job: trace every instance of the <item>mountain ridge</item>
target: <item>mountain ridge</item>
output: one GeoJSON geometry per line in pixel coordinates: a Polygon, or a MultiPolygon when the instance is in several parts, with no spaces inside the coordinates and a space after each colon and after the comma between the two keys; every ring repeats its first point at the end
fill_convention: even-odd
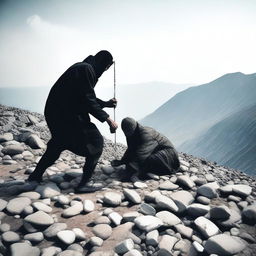
{"type": "Polygon", "coordinates": [[[191,139],[217,122],[242,108],[254,103],[256,96],[256,90],[249,90],[256,85],[250,81],[256,82],[256,78],[255,74],[245,75],[241,73],[236,73],[225,75],[209,83],[189,88],[177,94],[157,109],[152,113],[141,120],[142,123],[153,127],[161,131],[174,141],[175,145],[179,146],[186,140],[191,139]],[[219,86],[225,89],[225,93],[219,92],[219,86]],[[185,126],[190,128],[189,132],[184,129],[185,126]],[[248,90],[243,94],[244,87],[248,90]],[[245,78],[245,81],[241,82],[241,78],[245,78]],[[203,109],[207,105],[207,112],[203,109]],[[242,99],[240,96],[244,94],[245,95],[242,99]],[[211,97],[206,97],[208,93],[211,97]],[[165,125],[160,125],[164,121],[165,125]],[[247,83],[247,87],[243,86],[247,83]],[[168,121],[167,117],[171,117],[168,121]],[[189,125],[193,122],[193,126],[189,125]],[[233,82],[232,86],[229,84],[233,82]]]}

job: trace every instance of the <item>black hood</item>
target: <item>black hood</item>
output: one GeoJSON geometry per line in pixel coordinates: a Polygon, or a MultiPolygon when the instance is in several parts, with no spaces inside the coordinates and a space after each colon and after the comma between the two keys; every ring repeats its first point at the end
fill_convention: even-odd
{"type": "Polygon", "coordinates": [[[113,59],[112,54],[107,51],[103,50],[99,52],[95,55],[96,56],[90,55],[82,62],[85,62],[89,64],[93,67],[96,74],[96,77],[99,78],[108,67],[113,64],[113,59]]]}

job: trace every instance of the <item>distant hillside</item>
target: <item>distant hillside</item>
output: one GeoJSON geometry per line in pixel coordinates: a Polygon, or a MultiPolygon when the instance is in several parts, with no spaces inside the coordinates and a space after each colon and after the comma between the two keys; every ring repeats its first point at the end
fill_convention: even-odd
{"type": "Polygon", "coordinates": [[[21,108],[24,109],[40,113],[43,113],[44,107],[50,88],[51,87],[27,87],[21,88],[17,87],[11,87],[7,88],[0,88],[0,103],[4,105],[21,108]]]}
{"type": "Polygon", "coordinates": [[[183,151],[198,156],[206,158],[212,161],[216,161],[221,164],[234,168],[242,170],[251,175],[256,175],[256,104],[253,106],[245,109],[236,113],[212,126],[207,132],[202,135],[182,144],[179,148],[183,151]]]}
{"type": "Polygon", "coordinates": [[[207,131],[212,126],[231,115],[256,103],[256,74],[245,75],[245,74],[239,72],[225,75],[207,84],[202,85],[190,88],[177,94],[151,114],[145,117],[141,122],[145,125],[152,126],[166,135],[171,139],[178,148],[185,142],[198,136],[207,131]]]}

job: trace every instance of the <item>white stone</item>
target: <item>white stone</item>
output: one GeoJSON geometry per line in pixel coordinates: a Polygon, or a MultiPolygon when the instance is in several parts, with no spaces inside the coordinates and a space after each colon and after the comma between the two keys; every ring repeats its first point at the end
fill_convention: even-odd
{"type": "Polygon", "coordinates": [[[176,189],[180,187],[176,184],[175,184],[169,180],[166,181],[160,184],[159,189],[164,190],[169,190],[171,191],[176,189]]]}
{"type": "Polygon", "coordinates": [[[126,198],[130,201],[135,204],[137,204],[141,203],[141,198],[139,194],[134,190],[128,189],[124,189],[124,194],[126,198]]]}
{"type": "Polygon", "coordinates": [[[0,211],[3,211],[6,207],[8,203],[8,202],[0,198],[0,211]]]}
{"type": "Polygon", "coordinates": [[[117,206],[121,204],[122,198],[121,194],[114,192],[106,192],[104,195],[103,199],[104,203],[108,204],[112,206],[117,206]]]}
{"type": "Polygon", "coordinates": [[[227,193],[228,194],[232,193],[233,189],[232,191],[233,185],[229,185],[231,184],[220,187],[220,191],[223,193],[227,193]]]}
{"type": "MultiPolygon", "coordinates": [[[[72,249],[73,250],[67,250],[69,249],[65,250],[57,254],[57,256],[83,256],[83,255],[80,251],[76,251],[72,249]]],[[[91,253],[90,255],[92,255],[91,253]]]]}
{"type": "Polygon", "coordinates": [[[34,233],[28,234],[24,236],[24,239],[29,241],[31,242],[38,243],[44,240],[44,236],[42,232],[38,232],[34,233]]]}
{"type": "Polygon", "coordinates": [[[110,219],[106,216],[101,216],[97,218],[94,222],[95,225],[100,224],[110,224],[111,223],[110,219]]]}
{"type": "Polygon", "coordinates": [[[180,160],[180,164],[186,166],[186,167],[190,167],[190,164],[187,162],[183,160],[180,160]]]}
{"type": "Polygon", "coordinates": [[[67,228],[67,224],[65,223],[54,223],[43,232],[46,237],[48,238],[52,238],[56,236],[58,232],[66,229],[67,228]]]}
{"type": "Polygon", "coordinates": [[[124,254],[124,256],[142,256],[142,255],[138,250],[134,249],[131,250],[124,254]]]}
{"type": "Polygon", "coordinates": [[[155,190],[149,193],[146,193],[145,196],[145,201],[150,202],[156,203],[155,202],[157,197],[161,195],[160,191],[159,190],[155,190]]]}
{"type": "Polygon", "coordinates": [[[113,212],[109,214],[108,217],[116,226],[120,225],[122,220],[122,216],[118,213],[117,212],[113,212]]]}
{"type": "Polygon", "coordinates": [[[38,211],[32,214],[27,216],[24,220],[32,224],[46,226],[48,226],[54,223],[54,222],[53,218],[46,213],[42,211],[38,211]]]}
{"type": "Polygon", "coordinates": [[[186,187],[191,188],[195,186],[195,184],[191,179],[191,178],[186,175],[180,175],[182,176],[178,176],[177,181],[178,184],[181,184],[186,187]]]}
{"type": "Polygon", "coordinates": [[[92,202],[94,201],[88,200],[84,200],[83,204],[83,208],[86,213],[88,213],[94,211],[95,207],[94,203],[92,202]]]}
{"type": "Polygon", "coordinates": [[[11,133],[3,133],[5,134],[1,134],[0,137],[0,143],[13,140],[13,134],[11,133]]]}
{"type": "Polygon", "coordinates": [[[214,223],[202,216],[200,217],[196,218],[194,222],[197,227],[202,234],[207,238],[208,238],[215,235],[219,233],[219,229],[214,223]]]}
{"type": "Polygon", "coordinates": [[[138,216],[134,221],[134,222],[139,229],[149,232],[150,231],[158,228],[163,225],[163,223],[159,218],[152,216],[138,216]]]}
{"type": "Polygon", "coordinates": [[[178,211],[178,207],[172,199],[168,197],[163,195],[160,195],[155,198],[155,199],[157,206],[158,206],[163,209],[166,209],[171,211],[176,212],[178,211]]]}
{"type": "Polygon", "coordinates": [[[41,198],[39,197],[41,197],[39,193],[32,191],[28,192],[24,192],[18,195],[18,197],[26,197],[31,199],[32,200],[37,200],[41,198]]]}
{"type": "Polygon", "coordinates": [[[19,241],[20,240],[20,236],[16,233],[12,231],[6,231],[8,232],[4,232],[2,235],[2,238],[4,242],[9,243],[14,243],[19,241]]]}
{"type": "Polygon", "coordinates": [[[157,246],[158,244],[159,234],[158,230],[154,230],[149,232],[148,232],[146,236],[146,244],[148,245],[157,246]]]}
{"type": "Polygon", "coordinates": [[[81,240],[85,240],[86,238],[86,236],[83,230],[79,228],[74,228],[71,230],[75,233],[76,239],[81,240]]]}
{"type": "Polygon", "coordinates": [[[70,207],[66,209],[62,212],[62,216],[65,217],[72,217],[79,214],[83,211],[83,204],[80,202],[78,202],[76,203],[70,207]]]}
{"type": "Polygon", "coordinates": [[[70,244],[74,243],[76,236],[74,232],[70,230],[62,230],[64,231],[60,231],[57,233],[57,237],[60,238],[58,239],[64,243],[69,245],[70,244]]]}
{"type": "Polygon", "coordinates": [[[103,240],[107,239],[111,236],[112,232],[112,228],[109,225],[105,224],[99,224],[95,226],[94,226],[92,230],[93,233],[98,237],[102,238],[103,240]]]}
{"type": "Polygon", "coordinates": [[[52,256],[59,255],[59,254],[62,250],[61,248],[53,246],[49,246],[51,247],[45,248],[42,249],[42,253],[41,256],[52,256]]]}
{"type": "Polygon", "coordinates": [[[32,246],[25,242],[21,243],[16,243],[12,244],[10,248],[11,254],[13,256],[39,256],[40,254],[40,249],[36,247],[32,247],[32,246]]]}
{"type": "Polygon", "coordinates": [[[192,194],[189,192],[184,190],[180,190],[182,191],[173,192],[170,196],[177,206],[178,208],[178,212],[182,212],[186,210],[187,206],[194,202],[194,198],[192,194]]]}
{"type": "Polygon", "coordinates": [[[57,202],[62,205],[68,205],[70,202],[70,200],[67,196],[63,195],[59,195],[57,198],[57,202]]]}
{"type": "Polygon", "coordinates": [[[157,213],[156,216],[158,218],[163,221],[164,226],[169,226],[167,227],[173,226],[181,222],[181,220],[174,214],[168,211],[161,211],[157,213]]]}
{"type": "Polygon", "coordinates": [[[134,187],[140,189],[147,188],[148,187],[146,183],[138,181],[137,181],[133,183],[134,187]]]}
{"type": "Polygon", "coordinates": [[[98,246],[99,247],[103,244],[104,240],[98,237],[94,236],[92,237],[91,237],[89,241],[91,246],[98,246]]]}
{"type": "Polygon", "coordinates": [[[26,142],[31,148],[36,149],[42,149],[46,148],[46,146],[44,142],[35,134],[31,134],[27,139],[26,142]]]}
{"type": "Polygon", "coordinates": [[[21,214],[25,207],[29,206],[31,204],[31,200],[29,198],[25,197],[17,197],[19,198],[15,198],[9,201],[6,207],[7,211],[12,214],[14,215],[17,214],[21,214]]]}
{"type": "Polygon", "coordinates": [[[6,154],[4,155],[9,155],[14,156],[12,155],[20,154],[24,151],[24,147],[19,143],[18,144],[5,146],[2,150],[2,153],[6,154]]]}
{"type": "Polygon", "coordinates": [[[234,184],[232,188],[233,192],[234,192],[239,195],[245,197],[250,195],[252,191],[252,188],[248,185],[240,184],[236,184],[235,186],[234,184]]]}
{"type": "Polygon", "coordinates": [[[195,241],[192,243],[197,252],[202,253],[204,250],[204,248],[199,242],[195,241]]]}
{"type": "Polygon", "coordinates": [[[206,174],[205,177],[208,183],[209,182],[214,182],[215,181],[215,177],[211,174],[206,174]]]}
{"type": "MultiPolygon", "coordinates": [[[[172,253],[172,249],[174,245],[178,240],[176,237],[168,235],[163,235],[160,241],[158,246],[160,250],[161,253],[164,253],[162,254],[157,254],[160,255],[165,255],[165,253],[172,253]]],[[[171,254],[166,254],[169,255],[173,255],[171,254]]]]}
{"type": "Polygon", "coordinates": [[[48,213],[52,212],[52,208],[49,206],[41,202],[34,202],[33,201],[32,206],[38,210],[44,211],[44,212],[48,213]]]}
{"type": "Polygon", "coordinates": [[[139,217],[140,216],[142,215],[140,213],[136,211],[131,211],[133,212],[127,212],[123,214],[123,218],[125,222],[133,222],[135,218],[139,217]]]}
{"type": "Polygon", "coordinates": [[[193,229],[182,224],[177,224],[179,225],[175,225],[175,228],[177,231],[179,233],[184,237],[191,239],[193,234],[193,229]]]}
{"type": "Polygon", "coordinates": [[[195,167],[191,167],[189,170],[191,171],[189,172],[197,173],[198,171],[199,170],[195,167]]]}
{"type": "Polygon", "coordinates": [[[41,185],[37,186],[37,187],[35,191],[39,193],[40,194],[42,198],[52,198],[52,197],[60,195],[60,190],[56,184],[51,182],[48,183],[44,185],[41,185]]]}

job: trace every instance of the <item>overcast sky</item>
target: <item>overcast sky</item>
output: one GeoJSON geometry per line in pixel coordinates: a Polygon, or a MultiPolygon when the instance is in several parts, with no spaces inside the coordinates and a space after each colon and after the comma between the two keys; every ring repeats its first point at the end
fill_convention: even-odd
{"type": "MultiPolygon", "coordinates": [[[[102,49],[106,49],[112,52],[117,64],[117,81],[121,84],[127,84],[154,81],[191,84],[200,84],[208,82],[226,73],[241,71],[246,74],[256,72],[256,0],[134,0],[125,1],[115,0],[22,0],[0,0],[0,86],[48,86],[53,84],[64,70],[74,63],[83,60],[87,55],[93,54],[102,49]]],[[[101,82],[107,86],[112,83],[113,69],[103,75],[101,82]]]]}

